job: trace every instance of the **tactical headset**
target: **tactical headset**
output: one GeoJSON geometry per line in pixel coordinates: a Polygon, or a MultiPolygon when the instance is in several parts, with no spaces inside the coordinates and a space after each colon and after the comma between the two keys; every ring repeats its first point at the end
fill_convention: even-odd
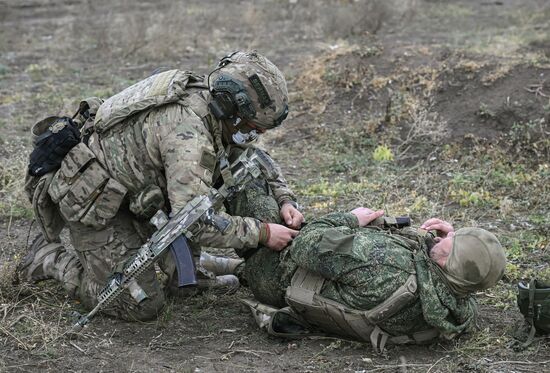
{"type": "Polygon", "coordinates": [[[228,75],[222,74],[212,83],[211,92],[213,99],[209,104],[209,107],[214,116],[218,119],[234,119],[238,112],[243,119],[252,120],[256,115],[256,111],[248,94],[243,84],[228,75]]]}
{"type": "MultiPolygon", "coordinates": [[[[228,75],[224,74],[220,74],[215,80],[210,88],[213,99],[208,106],[213,115],[218,119],[235,119],[238,113],[241,119],[253,121],[256,116],[256,110],[246,89],[242,83],[228,75]]],[[[253,74],[248,78],[259,99],[260,107],[264,108],[272,104],[272,100],[262,82],[257,74],[253,74]]],[[[211,74],[233,62],[232,56],[239,52],[233,52],[220,60],[217,67],[211,74]]],[[[288,115],[288,105],[285,104],[283,111],[279,117],[275,121],[273,127],[278,127],[288,115]]]]}

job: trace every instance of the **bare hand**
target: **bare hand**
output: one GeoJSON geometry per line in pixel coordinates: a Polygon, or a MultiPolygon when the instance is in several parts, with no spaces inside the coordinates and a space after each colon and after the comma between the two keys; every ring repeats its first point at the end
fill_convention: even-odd
{"type": "Polygon", "coordinates": [[[435,230],[437,232],[438,238],[436,238],[436,241],[440,241],[441,239],[446,238],[449,233],[454,232],[454,228],[450,223],[437,218],[431,218],[422,224],[420,228],[424,229],[427,231],[435,230]]]}
{"type": "Polygon", "coordinates": [[[295,230],[286,227],[282,225],[278,224],[268,223],[270,233],[269,238],[266,244],[268,248],[274,251],[280,251],[289,245],[292,241],[294,237],[296,237],[299,232],[295,230]]]}
{"type": "Polygon", "coordinates": [[[374,211],[368,208],[363,207],[359,207],[351,211],[351,213],[355,215],[357,217],[359,224],[359,226],[363,227],[367,225],[379,217],[383,216],[384,215],[384,211],[382,210],[374,211]]]}
{"type": "Polygon", "coordinates": [[[284,203],[280,210],[280,215],[285,224],[289,227],[295,229],[299,229],[304,221],[304,217],[300,211],[296,209],[293,205],[289,203],[284,203]]]}

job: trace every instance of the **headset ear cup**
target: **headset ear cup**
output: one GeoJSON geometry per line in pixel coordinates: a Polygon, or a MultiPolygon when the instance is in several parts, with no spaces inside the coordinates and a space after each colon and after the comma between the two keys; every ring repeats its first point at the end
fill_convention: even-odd
{"type": "Polygon", "coordinates": [[[238,113],[242,119],[253,119],[256,115],[256,111],[252,102],[243,84],[229,75],[222,74],[215,79],[212,85],[211,92],[213,99],[217,103],[217,107],[211,107],[219,115],[218,119],[229,119],[234,118],[238,113]]]}
{"type": "Polygon", "coordinates": [[[225,92],[216,92],[214,88],[214,92],[212,94],[213,98],[213,102],[209,105],[214,115],[217,119],[230,119],[235,117],[238,111],[237,106],[229,93],[225,92]]]}

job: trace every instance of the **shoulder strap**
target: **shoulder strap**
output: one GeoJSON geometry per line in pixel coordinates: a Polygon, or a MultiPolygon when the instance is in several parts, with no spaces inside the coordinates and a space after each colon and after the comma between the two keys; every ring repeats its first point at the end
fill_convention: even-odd
{"type": "Polygon", "coordinates": [[[536,287],[535,278],[532,278],[529,283],[529,302],[528,307],[527,314],[525,318],[530,326],[530,331],[527,339],[521,346],[522,348],[526,348],[533,342],[536,331],[534,323],[534,303],[535,291],[536,287]]]}

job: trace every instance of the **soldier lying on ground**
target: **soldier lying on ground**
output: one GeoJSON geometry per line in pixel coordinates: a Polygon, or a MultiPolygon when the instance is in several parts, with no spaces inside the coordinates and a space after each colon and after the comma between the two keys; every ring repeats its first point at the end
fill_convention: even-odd
{"type": "Polygon", "coordinates": [[[439,219],[429,219],[418,229],[389,227],[379,223],[384,212],[359,207],[350,213],[332,213],[309,223],[287,249],[277,253],[262,250],[246,263],[245,271],[246,279],[256,299],[244,301],[252,310],[260,326],[265,327],[270,334],[294,337],[301,335],[321,334],[336,335],[363,341],[371,341],[374,347],[382,349],[387,340],[394,343],[427,342],[439,336],[451,338],[475,325],[476,305],[471,293],[494,286],[503,275],[505,267],[505,252],[497,239],[491,232],[478,228],[462,228],[455,232],[451,224],[439,219]],[[436,237],[426,231],[437,231],[436,237]]]}
{"type": "MultiPolygon", "coordinates": [[[[33,282],[53,278],[61,282],[70,296],[80,299],[85,306],[91,308],[97,303],[96,296],[114,272],[119,272],[126,262],[153,232],[148,219],[159,209],[174,214],[195,196],[206,194],[211,186],[230,185],[234,181],[228,166],[262,133],[281,124],[288,114],[286,81],[278,68],[266,58],[256,53],[235,52],[221,60],[217,68],[206,77],[178,70],[157,73],[103,102],[97,98],[85,99],[73,118],[49,118],[37,124],[33,130],[35,149],[31,155],[26,189],[31,199],[42,234],[35,239],[28,254],[19,265],[19,278],[33,282]],[[66,225],[76,255],[61,244],[59,234],[66,225]]],[[[282,250],[297,233],[304,218],[295,205],[295,197],[278,170],[279,176],[269,180],[262,179],[244,190],[225,206],[229,214],[219,213],[229,223],[223,234],[212,227],[207,227],[189,241],[198,268],[201,246],[236,249],[240,255],[261,245],[271,250],[282,250]]],[[[174,260],[170,254],[158,263],[169,278],[167,289],[161,287],[153,268],[143,273],[138,281],[148,298],[138,304],[126,291],[108,313],[129,320],[145,320],[155,318],[166,302],[166,292],[177,292],[174,260]]],[[[231,272],[234,263],[217,273],[231,272]]]]}

